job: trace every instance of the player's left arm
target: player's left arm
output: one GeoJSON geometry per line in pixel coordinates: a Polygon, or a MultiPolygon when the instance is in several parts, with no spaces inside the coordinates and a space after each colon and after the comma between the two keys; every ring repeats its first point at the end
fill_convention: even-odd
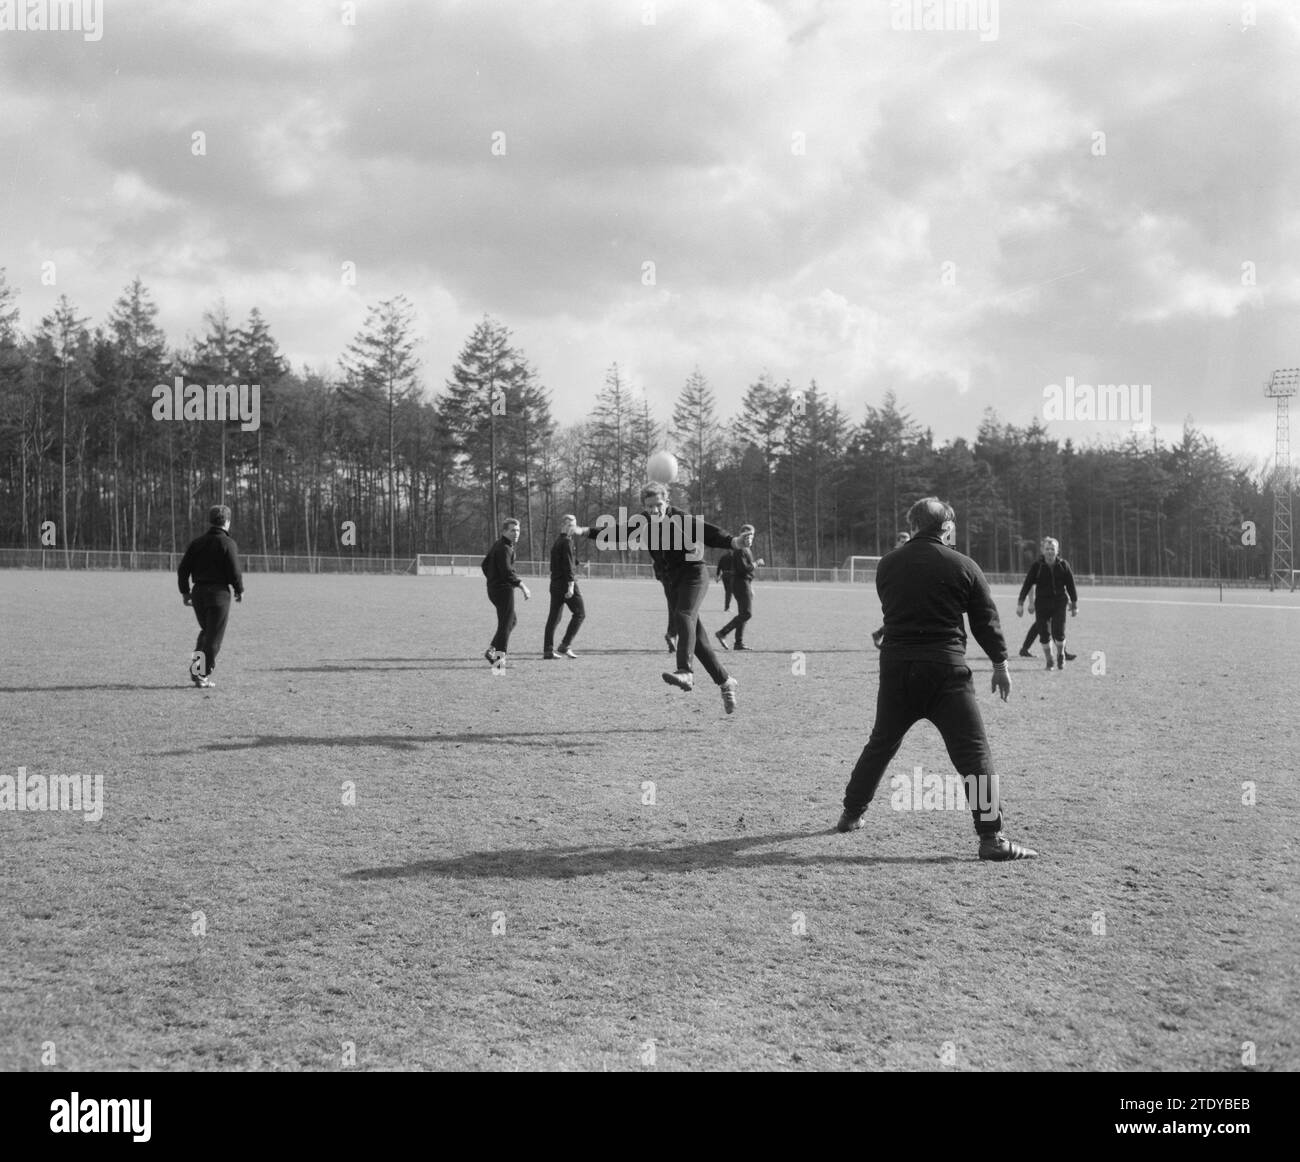
{"type": "Polygon", "coordinates": [[[244,588],[237,546],[232,540],[227,547],[228,563],[228,571],[231,583],[234,589],[236,602],[242,602],[244,588]]]}
{"type": "Polygon", "coordinates": [[[1062,557],[1061,562],[1063,573],[1064,586],[1070,598],[1070,616],[1076,616],[1078,599],[1074,576],[1068,563],[1062,557]]]}
{"type": "Polygon", "coordinates": [[[729,549],[734,552],[743,550],[744,546],[741,542],[741,538],[733,536],[729,533],[705,521],[700,521],[704,546],[708,548],[729,549]]]}
{"type": "Polygon", "coordinates": [[[1011,691],[1011,681],[1007,666],[1007,650],[1000,624],[999,615],[986,579],[979,567],[974,565],[966,611],[973,636],[989,657],[993,664],[992,691],[999,694],[1003,701],[1007,700],[1011,691]]]}

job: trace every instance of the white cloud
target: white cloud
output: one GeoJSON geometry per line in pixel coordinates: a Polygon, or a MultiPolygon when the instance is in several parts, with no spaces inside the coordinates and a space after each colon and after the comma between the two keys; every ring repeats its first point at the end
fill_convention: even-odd
{"type": "Polygon", "coordinates": [[[1025,423],[1045,382],[1098,368],[1142,372],[1200,418],[1241,439],[1223,383],[1250,380],[1290,359],[1290,323],[1300,292],[1300,215],[1294,205],[1300,98],[1290,80],[1298,30],[1287,7],[1260,3],[1258,26],[1242,32],[1236,0],[1190,7],[1135,0],[1002,5],[999,35],[891,32],[888,5],[635,0],[358,3],[356,27],[344,26],[338,4],[241,2],[216,6],[132,5],[112,11],[104,42],[91,46],[54,38],[0,41],[0,145],[10,166],[0,184],[0,256],[30,321],[65,293],[98,321],[136,273],[151,287],[175,343],[221,295],[238,318],[258,304],[293,361],[332,364],[363,321],[366,304],[404,291],[421,312],[427,382],[439,388],[468,331],[486,311],[511,326],[568,420],[586,413],[613,361],[644,387],[662,422],[694,365],[710,378],[727,415],[763,370],[801,386],[813,377],[857,417],[889,388],[940,437],[973,434],[984,406],[1025,423]],[[41,286],[38,262],[58,254],[60,284],[41,286]],[[205,158],[188,149],[193,128],[209,133],[205,158]],[[341,262],[357,263],[357,286],[341,283],[341,262]],[[641,285],[644,260],[657,263],[657,285],[641,285]],[[1091,153],[1092,131],[1107,132],[1107,154],[1091,153]],[[495,130],[507,133],[506,156],[490,152],[495,130]],[[1257,264],[1256,286],[1240,281],[1245,260],[1257,264]],[[956,286],[940,283],[943,262],[955,263],[956,286]]]}

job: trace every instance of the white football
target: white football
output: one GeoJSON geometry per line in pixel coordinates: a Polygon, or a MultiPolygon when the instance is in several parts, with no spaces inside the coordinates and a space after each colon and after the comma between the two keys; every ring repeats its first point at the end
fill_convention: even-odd
{"type": "Polygon", "coordinates": [[[676,481],[678,474],[678,463],[674,455],[666,451],[660,451],[653,454],[649,459],[647,467],[649,478],[654,481],[666,484],[676,481]]]}

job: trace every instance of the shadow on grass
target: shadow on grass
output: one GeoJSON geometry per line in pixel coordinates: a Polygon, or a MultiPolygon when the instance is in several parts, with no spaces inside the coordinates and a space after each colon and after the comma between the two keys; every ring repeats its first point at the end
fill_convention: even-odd
{"type": "MultiPolygon", "coordinates": [[[[377,673],[393,671],[413,671],[434,666],[449,668],[476,668],[486,672],[489,668],[482,656],[456,655],[413,658],[368,658],[354,659],[358,664],[328,663],[309,666],[281,667],[268,667],[265,672],[280,673],[377,673]],[[373,663],[397,663],[411,663],[407,665],[382,665],[373,663]]],[[[579,660],[584,656],[638,656],[653,655],[655,651],[644,649],[577,649],[579,660]]],[[[517,665],[524,662],[544,662],[541,649],[509,653],[507,665],[517,665]]],[[[671,657],[664,650],[663,657],[671,657]]]]}
{"type": "MultiPolygon", "coordinates": [[[[462,657],[455,658],[440,658],[410,659],[417,664],[402,666],[325,664],[309,666],[285,667],[267,667],[263,672],[301,674],[350,673],[379,673],[395,671],[413,672],[436,663],[457,662],[464,663],[468,660],[462,657]]],[[[486,663],[480,661],[479,668],[486,669],[486,663]]]]}
{"type": "MultiPolygon", "coordinates": [[[[276,747],[384,747],[400,750],[414,750],[423,745],[442,743],[480,745],[532,746],[545,739],[555,748],[569,748],[596,745],[596,739],[583,739],[578,736],[593,735],[603,738],[611,737],[610,730],[596,730],[471,732],[397,735],[271,736],[253,736],[244,741],[216,741],[197,748],[159,752],[157,757],[170,757],[192,754],[199,750],[221,752],[276,747]]],[[[662,734],[661,727],[620,727],[617,735],[638,734],[662,734]]],[[[674,727],[674,734],[696,734],[705,732],[703,727],[674,727]]]]}
{"type": "Polygon", "coordinates": [[[175,683],[148,685],[142,684],[104,683],[93,683],[82,685],[20,686],[10,687],[0,687],[0,694],[19,693],[69,692],[90,691],[97,692],[108,691],[158,691],[163,690],[186,691],[194,688],[192,683],[175,683]]]}
{"type": "MultiPolygon", "coordinates": [[[[789,658],[792,653],[801,652],[810,657],[828,654],[859,654],[878,655],[878,651],[870,647],[838,647],[805,649],[748,647],[743,650],[737,652],[733,646],[725,650],[720,649],[716,651],[721,655],[740,653],[750,653],[762,655],[774,655],[789,658]]],[[[716,639],[713,644],[717,646],[716,639]]]]}
{"type": "Polygon", "coordinates": [[[533,879],[571,879],[579,876],[626,872],[686,872],[711,868],[804,867],[833,865],[940,864],[963,862],[956,856],[876,856],[851,854],[852,839],[845,840],[845,854],[800,856],[784,850],[747,855],[748,848],[831,835],[831,827],[813,830],[735,837],[682,846],[663,848],[645,844],[611,847],[565,847],[545,849],[510,849],[474,853],[442,860],[424,860],[403,865],[363,869],[347,874],[344,879],[373,880],[419,877],[533,879]]]}

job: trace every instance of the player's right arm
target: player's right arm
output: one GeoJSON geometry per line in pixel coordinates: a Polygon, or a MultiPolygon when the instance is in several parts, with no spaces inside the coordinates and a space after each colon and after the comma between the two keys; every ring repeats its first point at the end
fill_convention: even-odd
{"type": "Polygon", "coordinates": [[[566,535],[561,537],[562,543],[560,547],[560,572],[559,579],[566,583],[565,595],[566,600],[572,597],[576,588],[576,555],[572,539],[566,535]]]}
{"type": "Polygon", "coordinates": [[[1017,599],[1017,616],[1023,616],[1024,606],[1026,597],[1033,586],[1037,576],[1039,562],[1035,561],[1030,568],[1023,583],[1017,599]]]}
{"type": "Polygon", "coordinates": [[[185,605],[191,604],[189,579],[192,567],[192,559],[193,545],[191,544],[184,553],[178,569],[178,587],[185,605]]]}

